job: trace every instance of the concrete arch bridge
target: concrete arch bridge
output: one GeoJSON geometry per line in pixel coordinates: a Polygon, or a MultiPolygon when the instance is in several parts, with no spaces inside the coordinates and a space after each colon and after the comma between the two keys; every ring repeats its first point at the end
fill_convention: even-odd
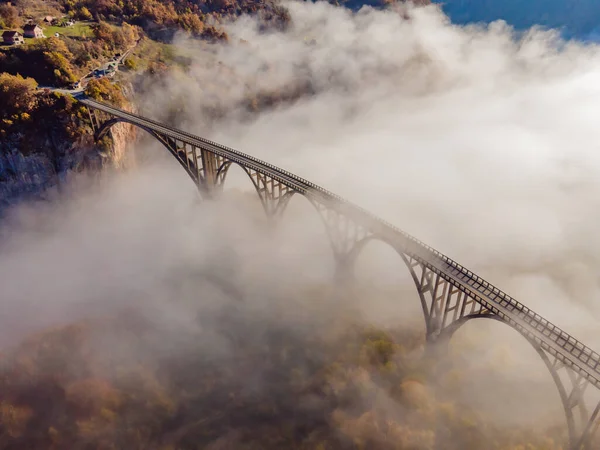
{"type": "Polygon", "coordinates": [[[204,198],[212,198],[222,190],[229,168],[234,164],[240,166],[250,178],[266,214],[271,219],[283,214],[292,195],[302,195],[314,206],[326,229],[339,273],[349,272],[357,255],[366,242],[375,239],[385,242],[400,255],[415,284],[425,321],[427,342],[432,343],[447,339],[467,321],[484,318],[497,320],[518,331],[540,356],[554,381],[565,413],[569,439],[568,450],[593,450],[592,438],[600,425],[600,403],[592,410],[587,409],[583,395],[588,388],[600,390],[600,354],[585,345],[507,294],[451,259],[390,224],[336,195],[287,171],[236,150],[157,122],[84,97],[77,100],[87,107],[96,139],[101,139],[109,133],[112,126],[122,122],[131,124],[147,132],[161,143],[179,163],[194,182],[204,198]]]}

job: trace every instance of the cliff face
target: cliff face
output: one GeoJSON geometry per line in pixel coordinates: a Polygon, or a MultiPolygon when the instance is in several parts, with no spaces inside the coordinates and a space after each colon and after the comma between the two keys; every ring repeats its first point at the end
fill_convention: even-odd
{"type": "Polygon", "coordinates": [[[71,173],[89,170],[94,171],[109,167],[121,169],[132,163],[132,158],[128,157],[127,148],[137,135],[131,125],[119,124],[112,128],[112,139],[99,143],[95,143],[88,115],[84,108],[72,99],[52,94],[35,94],[43,97],[38,98],[30,116],[13,121],[10,126],[3,129],[0,141],[0,215],[6,212],[8,207],[22,200],[43,198],[50,192],[60,189],[71,173]]]}
{"type": "Polygon", "coordinates": [[[7,148],[3,143],[3,149],[0,155],[0,197],[2,201],[0,208],[6,207],[20,199],[37,195],[54,185],[56,186],[58,177],[53,163],[48,156],[42,153],[35,153],[28,155],[21,153],[17,147],[7,148]]]}
{"type": "Polygon", "coordinates": [[[134,154],[128,151],[132,143],[136,141],[139,135],[138,130],[130,124],[121,123],[113,126],[111,130],[112,138],[112,145],[109,152],[102,154],[106,157],[103,160],[105,165],[109,164],[112,167],[116,169],[126,169],[132,167],[135,163],[134,154]]]}

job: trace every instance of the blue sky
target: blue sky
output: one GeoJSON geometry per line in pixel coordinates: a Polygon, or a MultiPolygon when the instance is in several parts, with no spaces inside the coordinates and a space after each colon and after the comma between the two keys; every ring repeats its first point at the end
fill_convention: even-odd
{"type": "Polygon", "coordinates": [[[486,22],[502,19],[519,29],[525,29],[537,24],[555,28],[561,28],[565,36],[579,38],[599,40],[600,34],[600,0],[433,0],[443,4],[443,8],[455,23],[486,22]]]}

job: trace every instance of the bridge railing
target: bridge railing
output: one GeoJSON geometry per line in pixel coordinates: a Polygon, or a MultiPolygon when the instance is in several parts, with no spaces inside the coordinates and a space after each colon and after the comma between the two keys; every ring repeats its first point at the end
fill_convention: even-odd
{"type": "Polygon", "coordinates": [[[572,351],[579,350],[578,359],[582,353],[587,356],[587,360],[582,362],[595,371],[600,363],[600,355],[524,305],[450,258],[414,237],[357,205],[313,183],[285,170],[252,156],[210,140],[179,130],[175,130],[159,122],[88,99],[79,101],[87,105],[122,117],[130,116],[139,121],[152,124],[159,128],[171,131],[212,147],[204,149],[208,151],[220,150],[221,155],[241,164],[251,161],[258,168],[269,168],[266,174],[285,184],[293,180],[294,186],[289,186],[306,195],[320,194],[320,200],[332,200],[350,208],[350,213],[366,227],[371,229],[375,223],[380,229],[380,234],[389,236],[391,230],[396,238],[400,236],[404,240],[401,244],[407,253],[420,258],[426,262],[433,263],[432,259],[436,258],[440,260],[469,281],[468,285],[492,300],[500,299],[514,309],[543,326],[541,331],[536,324],[532,326],[542,332],[548,331],[557,338],[556,342],[563,347],[567,344],[572,345],[572,351]],[[593,360],[593,364],[589,364],[589,359],[593,360]],[[559,343],[560,338],[564,343],[559,343]]]}
{"type": "Polygon", "coordinates": [[[433,252],[449,265],[471,281],[473,287],[480,291],[491,299],[501,299],[518,311],[542,325],[542,330],[535,324],[529,324],[543,333],[546,329],[552,334],[564,341],[563,343],[557,342],[561,347],[565,347],[568,343],[572,348],[567,350],[576,354],[575,349],[579,350],[575,356],[579,358],[582,353],[589,358],[585,362],[591,369],[596,370],[600,364],[600,355],[596,352],[565,332],[554,324],[533,311],[504,292],[449,258],[433,249],[433,252]],[[593,360],[593,364],[588,364],[589,359],[593,360]],[[491,294],[486,294],[487,290],[491,294]]]}

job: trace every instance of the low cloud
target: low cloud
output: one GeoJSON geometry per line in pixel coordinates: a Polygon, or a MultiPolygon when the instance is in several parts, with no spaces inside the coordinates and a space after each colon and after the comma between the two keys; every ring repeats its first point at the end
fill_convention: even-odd
{"type": "MultiPolygon", "coordinates": [[[[138,99],[141,112],[254,155],[308,179],[363,206],[459,261],[592,347],[598,348],[600,242],[594,229],[599,218],[600,170],[598,113],[600,109],[600,52],[597,46],[559,40],[556,33],[531,30],[520,36],[500,21],[487,27],[452,25],[436,6],[380,11],[366,8],[355,14],[329,4],[287,3],[293,21],[288,30],[262,33],[253,18],[243,18],[227,25],[229,44],[208,45],[180,38],[176,45],[192,61],[188,69],[145,86],[138,99]],[[265,95],[279,100],[261,104],[265,95]],[[252,112],[253,98],[261,106],[252,112]]],[[[162,302],[176,291],[165,288],[165,274],[186,273],[188,269],[233,271],[231,261],[241,261],[234,278],[257,298],[307,284],[325,284],[333,270],[326,239],[308,205],[294,198],[282,231],[266,232],[255,215],[232,208],[199,204],[199,198],[175,162],[159,154],[157,144],[144,143],[154,162],[132,174],[118,175],[104,187],[75,193],[57,207],[20,211],[7,234],[11,240],[0,258],[0,279],[5,307],[4,322],[18,327],[50,321],[77,303],[85,311],[155,301],[159,308],[185,322],[187,309],[170,308],[162,302]]],[[[542,402],[521,410],[529,417],[549,408],[560,413],[559,399],[545,395],[553,386],[541,362],[529,363],[534,353],[517,334],[499,326],[480,325],[460,331],[457,341],[473,336],[485,343],[467,358],[474,365],[510,348],[512,372],[489,397],[487,409],[507,395],[531,395],[542,402]]],[[[373,245],[359,259],[358,279],[388,289],[381,296],[375,291],[357,299],[356,307],[366,321],[418,319],[418,300],[400,258],[383,246],[373,245]]],[[[246,191],[251,185],[239,169],[231,174],[229,186],[246,191]]],[[[509,422],[517,416],[509,406],[497,410],[509,422]]]]}
{"type": "MultiPolygon", "coordinates": [[[[519,34],[501,21],[485,26],[455,26],[435,7],[381,11],[365,8],[355,14],[326,4],[287,3],[293,23],[286,32],[261,33],[253,19],[238,20],[227,27],[230,43],[207,50],[183,37],[178,46],[193,61],[185,76],[165,80],[142,104],[142,111],[160,117],[160,111],[152,107],[176,99],[184,113],[177,117],[178,126],[242,150],[298,174],[367,208],[464,264],[589,345],[600,349],[598,326],[600,291],[598,281],[600,245],[595,228],[600,194],[597,113],[600,108],[600,55],[598,46],[561,40],[557,32],[532,29],[519,34]],[[261,109],[259,113],[247,111],[248,99],[279,95],[295,89],[306,93],[261,109]],[[226,112],[214,121],[207,112],[216,109],[226,112]]],[[[366,272],[393,283],[403,277],[397,273],[406,269],[393,253],[378,249],[362,264],[366,272]]],[[[524,346],[519,336],[491,327],[491,340],[524,346]]],[[[527,352],[521,362],[532,358],[527,352]]]]}
{"type": "MultiPolygon", "coordinates": [[[[596,274],[600,244],[595,232],[600,163],[597,150],[599,133],[595,118],[600,90],[596,80],[600,65],[599,47],[560,40],[558,34],[534,29],[519,35],[501,21],[485,27],[452,25],[436,6],[408,10],[409,21],[405,11],[380,11],[364,8],[357,14],[325,4],[287,3],[294,23],[287,32],[260,33],[254,20],[242,19],[227,26],[231,43],[206,50],[192,41],[180,41],[181,52],[196,56],[184,79],[176,76],[160,85],[161,91],[149,91],[141,110],[159,116],[161,101],[178,100],[183,111],[180,126],[262,158],[317,183],[367,208],[479,272],[555,321],[581,320],[595,328],[599,294],[596,274]],[[311,93],[252,114],[238,104],[260,94],[282,93],[292,86],[310,86],[311,93]],[[205,120],[207,105],[220,104],[227,113],[217,121],[205,120]],[[544,295],[535,295],[527,286],[534,283],[544,295]]],[[[600,342],[597,336],[572,328],[574,335],[600,342]]]]}

